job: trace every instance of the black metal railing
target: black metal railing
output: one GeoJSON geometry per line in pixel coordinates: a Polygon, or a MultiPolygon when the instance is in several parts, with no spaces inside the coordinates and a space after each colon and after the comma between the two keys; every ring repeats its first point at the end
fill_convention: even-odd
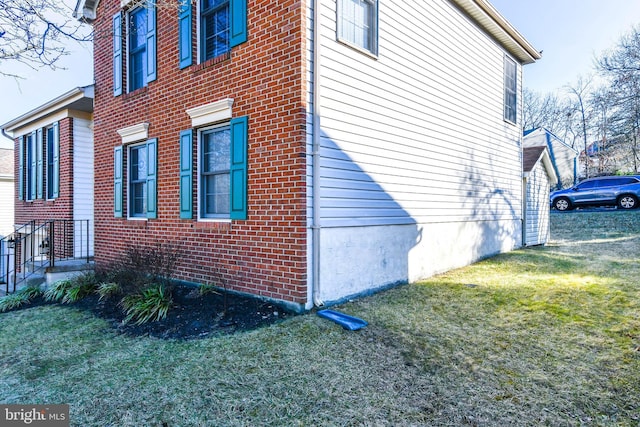
{"type": "Polygon", "coordinates": [[[15,229],[12,234],[0,239],[0,282],[3,286],[6,294],[13,292],[31,279],[43,275],[47,267],[55,267],[57,263],[70,260],[82,260],[90,263],[93,253],[93,245],[89,220],[54,220],[38,221],[34,220],[15,229]]]}

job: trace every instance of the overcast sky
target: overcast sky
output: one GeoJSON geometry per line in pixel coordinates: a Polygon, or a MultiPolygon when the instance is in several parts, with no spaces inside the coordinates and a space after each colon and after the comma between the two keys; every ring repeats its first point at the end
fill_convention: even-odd
{"type": "MultiPolygon", "coordinates": [[[[640,25],[640,0],[489,0],[503,14],[535,48],[543,51],[543,57],[537,63],[525,66],[524,86],[541,93],[561,91],[564,85],[574,83],[580,75],[586,75],[593,71],[594,58],[615,45],[622,35],[628,33],[634,25],[640,25]]],[[[18,82],[10,78],[0,77],[0,124],[3,124],[76,87],[91,84],[93,80],[92,71],[91,46],[74,44],[70,46],[71,54],[63,59],[60,65],[67,69],[54,71],[48,70],[10,69],[25,77],[18,82]]],[[[11,142],[0,136],[0,146],[11,142]]],[[[76,0],[64,0],[72,8],[76,0]]]]}

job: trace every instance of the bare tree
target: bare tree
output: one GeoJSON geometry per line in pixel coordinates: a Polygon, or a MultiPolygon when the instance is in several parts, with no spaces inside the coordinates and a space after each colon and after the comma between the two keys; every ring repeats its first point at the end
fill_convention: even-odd
{"type": "Polygon", "coordinates": [[[69,40],[84,41],[90,40],[90,30],[85,29],[82,23],[72,18],[72,10],[63,1],[49,0],[0,0],[0,75],[20,78],[16,74],[8,71],[10,63],[18,63],[36,69],[45,66],[56,70],[58,60],[68,52],[67,44],[69,40]]]}
{"type": "Polygon", "coordinates": [[[597,61],[597,66],[603,76],[609,80],[612,92],[612,107],[615,117],[615,124],[619,133],[624,136],[632,162],[633,171],[637,173],[640,162],[640,143],[639,139],[640,127],[640,28],[636,27],[620,39],[617,45],[597,61]]]}
{"type": "Polygon", "coordinates": [[[589,94],[588,90],[592,80],[589,76],[588,78],[579,77],[577,83],[574,85],[569,85],[566,87],[569,94],[575,97],[575,109],[578,114],[579,112],[579,117],[584,146],[585,168],[585,178],[589,177],[588,135],[587,130],[588,117],[587,116],[588,112],[587,107],[587,97],[589,94]]]}

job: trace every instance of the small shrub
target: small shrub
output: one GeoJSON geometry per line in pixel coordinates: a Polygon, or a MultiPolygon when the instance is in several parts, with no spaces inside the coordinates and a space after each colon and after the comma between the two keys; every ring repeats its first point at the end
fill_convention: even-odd
{"type": "Polygon", "coordinates": [[[57,281],[53,283],[51,287],[44,292],[44,296],[45,300],[50,301],[61,301],[65,296],[67,290],[71,288],[73,284],[70,279],[63,279],[57,281]]]}
{"type": "Polygon", "coordinates": [[[131,245],[127,247],[125,257],[122,264],[131,270],[146,278],[149,282],[166,284],[170,281],[175,269],[176,264],[179,259],[180,253],[179,249],[175,244],[157,242],[153,245],[147,246],[135,246],[131,245]]]}
{"type": "Polygon", "coordinates": [[[199,288],[199,294],[202,296],[210,293],[219,294],[217,290],[216,286],[210,283],[206,283],[208,284],[201,284],[199,288]]]}
{"type": "Polygon", "coordinates": [[[66,304],[76,302],[92,293],[96,287],[96,276],[92,273],[86,273],[72,278],[60,280],[54,283],[51,288],[46,291],[44,295],[47,301],[59,301],[66,304]]]}
{"type": "Polygon", "coordinates": [[[63,303],[71,303],[76,302],[94,292],[97,286],[96,277],[93,271],[73,277],[71,280],[72,285],[66,292],[62,300],[63,303]]]}
{"type": "Polygon", "coordinates": [[[119,284],[115,282],[105,282],[98,284],[96,292],[99,296],[99,301],[108,298],[121,294],[122,290],[119,284]]]}
{"type": "Polygon", "coordinates": [[[13,309],[18,308],[29,303],[35,298],[43,294],[39,287],[33,286],[28,286],[12,294],[0,298],[0,312],[5,312],[13,309]]]}
{"type": "Polygon", "coordinates": [[[24,288],[17,292],[18,293],[25,296],[30,300],[31,300],[38,297],[42,295],[43,293],[39,286],[28,286],[24,288]]]}
{"type": "Polygon", "coordinates": [[[121,305],[124,309],[126,316],[123,323],[127,323],[135,320],[135,324],[142,324],[151,321],[157,321],[166,317],[168,311],[172,304],[172,297],[163,284],[154,284],[141,292],[125,296],[121,301],[121,305]]]}

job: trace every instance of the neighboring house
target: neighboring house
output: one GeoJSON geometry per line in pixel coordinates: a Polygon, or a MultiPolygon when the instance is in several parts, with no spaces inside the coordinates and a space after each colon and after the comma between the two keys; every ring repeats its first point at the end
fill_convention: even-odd
{"type": "Polygon", "coordinates": [[[14,156],[13,149],[0,148],[0,234],[0,238],[8,235],[13,232],[14,216],[14,156]]]}
{"type": "Polygon", "coordinates": [[[2,237],[8,236],[13,232],[14,208],[14,174],[13,170],[14,160],[13,149],[0,148],[0,296],[2,293],[2,284],[6,283],[8,272],[12,265],[8,254],[10,250],[9,245],[2,237]]]}
{"type": "Polygon", "coordinates": [[[550,183],[558,181],[546,146],[523,147],[523,187],[525,192],[524,219],[523,245],[527,246],[542,245],[546,244],[550,236],[550,183]]]}
{"type": "Polygon", "coordinates": [[[74,89],[2,125],[2,130],[12,136],[15,141],[14,157],[15,181],[11,199],[15,202],[15,239],[20,241],[19,259],[32,263],[49,259],[49,239],[53,236],[56,243],[54,253],[65,258],[90,257],[93,253],[93,91],[93,85],[74,89]],[[53,224],[54,229],[45,223],[53,224]]]}
{"type": "Polygon", "coordinates": [[[607,175],[634,174],[638,172],[638,159],[634,157],[636,143],[623,135],[621,135],[604,140],[596,141],[588,145],[586,151],[587,157],[584,150],[580,151],[578,173],[581,178],[585,178],[585,162],[588,162],[589,171],[587,176],[591,177],[607,175]]]}
{"type": "Polygon", "coordinates": [[[544,128],[537,128],[524,131],[523,147],[547,147],[557,180],[550,182],[552,191],[573,186],[578,182],[578,151],[573,148],[551,132],[544,128]]]}
{"type": "Polygon", "coordinates": [[[252,293],[300,310],[427,277],[522,245],[521,91],[523,66],[541,56],[486,0],[470,0],[409,2],[397,0],[318,0],[296,1],[232,0],[187,2],[177,10],[170,7],[142,7],[138,1],[79,0],[75,16],[93,24],[95,34],[114,34],[94,39],[95,71],[96,263],[113,263],[130,246],[172,242],[180,248],[181,258],[175,269],[175,278],[188,283],[214,283],[233,291],[252,293]]]}

